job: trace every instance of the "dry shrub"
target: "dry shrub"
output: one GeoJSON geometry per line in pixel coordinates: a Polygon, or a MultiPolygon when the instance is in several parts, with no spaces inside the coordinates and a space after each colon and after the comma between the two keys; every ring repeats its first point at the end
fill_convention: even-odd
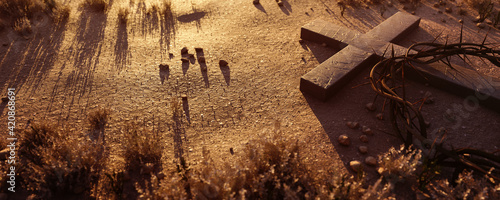
{"type": "Polygon", "coordinates": [[[163,144],[160,136],[158,132],[154,132],[137,122],[133,122],[126,125],[122,131],[124,139],[122,145],[124,150],[123,154],[126,164],[126,169],[129,171],[134,171],[138,170],[146,164],[149,163],[153,164],[155,169],[159,169],[161,162],[161,158],[163,149],[163,144]]]}
{"type": "Polygon", "coordinates": [[[109,119],[110,111],[109,109],[99,107],[99,108],[96,109],[92,111],[88,114],[87,120],[93,130],[100,130],[104,129],[104,127],[109,119]]]}
{"type": "Polygon", "coordinates": [[[379,156],[379,165],[378,172],[389,184],[392,190],[396,184],[404,182],[408,182],[411,184],[417,184],[418,179],[417,175],[422,165],[422,155],[420,150],[416,150],[411,148],[406,148],[402,145],[398,151],[393,147],[390,148],[389,151],[379,156]]]}
{"type": "Polygon", "coordinates": [[[90,191],[95,185],[99,178],[99,173],[104,167],[104,159],[102,146],[92,143],[89,139],[67,130],[59,130],[55,125],[48,123],[36,123],[28,130],[23,133],[20,142],[19,148],[20,162],[22,167],[20,172],[23,182],[27,189],[36,193],[38,198],[45,199],[51,199],[63,194],[77,194],[90,195],[90,191]]]}
{"type": "Polygon", "coordinates": [[[86,0],[83,2],[83,6],[92,10],[96,12],[102,12],[100,13],[106,12],[108,8],[108,4],[107,0],[86,0]]]}

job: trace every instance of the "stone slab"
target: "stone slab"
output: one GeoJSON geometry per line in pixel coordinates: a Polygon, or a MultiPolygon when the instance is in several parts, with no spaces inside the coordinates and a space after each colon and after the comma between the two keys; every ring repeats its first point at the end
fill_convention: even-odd
{"type": "Polygon", "coordinates": [[[301,39],[319,43],[324,43],[334,48],[341,49],[345,47],[353,40],[361,35],[361,33],[341,26],[336,24],[317,19],[305,25],[301,29],[301,39]]]}
{"type": "Polygon", "coordinates": [[[300,86],[300,90],[309,94],[321,100],[325,101],[340,89],[353,78],[357,75],[359,71],[376,63],[376,55],[368,51],[363,50],[353,46],[349,45],[328,59],[306,74],[301,77],[300,86]]]}
{"type": "Polygon", "coordinates": [[[472,104],[476,101],[480,104],[490,109],[500,112],[500,79],[481,74],[474,70],[459,66],[452,66],[457,70],[452,70],[447,66],[441,63],[437,63],[428,65],[412,63],[416,69],[408,68],[409,69],[407,74],[409,78],[424,83],[428,83],[434,87],[454,94],[463,97],[472,104]]]}
{"type": "Polygon", "coordinates": [[[374,28],[365,34],[374,37],[379,40],[393,43],[398,41],[402,38],[407,37],[409,33],[414,30],[418,27],[421,19],[420,17],[403,12],[398,12],[393,15],[374,28]]]}

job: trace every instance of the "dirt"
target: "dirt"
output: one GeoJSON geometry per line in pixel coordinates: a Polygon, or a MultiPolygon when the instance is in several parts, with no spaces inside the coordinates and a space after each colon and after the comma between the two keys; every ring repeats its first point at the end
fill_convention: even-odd
{"type": "MultiPolygon", "coordinates": [[[[305,156],[312,165],[319,163],[353,173],[348,167],[349,161],[377,155],[401,143],[394,135],[386,111],[382,111],[383,98],[376,98],[377,111],[369,112],[364,105],[375,100],[375,94],[367,84],[368,70],[364,71],[329,101],[321,102],[299,91],[299,80],[301,76],[338,51],[307,41],[299,43],[301,26],[312,20],[320,18],[364,33],[404,7],[396,2],[381,15],[381,4],[347,9],[342,17],[336,1],[306,0],[284,0],[282,8],[273,0],[260,1],[260,5],[254,5],[251,0],[219,1],[204,1],[198,0],[172,1],[172,17],[166,20],[159,17],[159,13],[147,14],[146,10],[158,1],[114,1],[106,14],[93,13],[80,7],[80,0],[67,1],[72,8],[68,22],[57,27],[42,16],[33,21],[33,33],[24,38],[7,29],[0,33],[0,90],[6,95],[7,88],[16,88],[16,122],[18,133],[31,123],[52,120],[72,131],[88,133],[87,113],[98,107],[110,108],[111,118],[105,130],[115,152],[109,162],[119,165],[123,161],[117,156],[120,142],[120,130],[128,121],[139,120],[164,136],[166,147],[164,155],[165,163],[178,162],[178,157],[185,157],[192,166],[200,162],[203,146],[211,151],[215,158],[229,162],[239,155],[247,142],[270,133],[275,121],[279,121],[284,132],[305,142],[305,156]],[[173,133],[170,107],[171,99],[181,100],[181,95],[188,96],[183,105],[186,117],[183,121],[182,134],[173,133]],[[182,64],[180,51],[186,46],[191,54],[197,55],[194,48],[202,48],[208,70],[202,71],[198,62],[182,64]],[[351,129],[345,125],[349,121],[355,121],[374,130],[367,143],[360,142],[361,129],[351,129]],[[119,7],[131,7],[131,12],[126,26],[118,22],[117,15],[119,7]],[[340,146],[337,139],[342,133],[351,137],[351,146],[340,146]],[[368,145],[368,154],[361,154],[357,149],[359,145],[368,145]],[[169,64],[169,71],[160,71],[159,64],[169,64]],[[374,116],[380,112],[385,112],[385,120],[380,120],[374,116]],[[228,67],[219,67],[219,60],[228,61],[228,67]],[[236,155],[230,154],[231,147],[236,155]]],[[[455,105],[463,105],[464,99],[418,83],[411,83],[410,92],[416,101],[430,90],[436,103],[423,106],[424,117],[431,123],[430,130],[446,127],[448,144],[454,147],[472,147],[497,152],[499,146],[500,114],[481,107],[467,112],[459,123],[447,120],[442,114],[455,105]]],[[[489,30],[475,27],[475,12],[467,7],[467,16],[457,15],[458,0],[447,4],[453,8],[453,13],[445,13],[443,7],[433,8],[434,1],[426,1],[413,11],[423,19],[419,29],[397,44],[408,47],[415,42],[432,41],[437,36],[437,42],[456,41],[460,38],[460,18],[464,20],[464,41],[481,42],[489,30]]],[[[500,78],[500,70],[489,65],[478,67],[478,72],[500,78]]],[[[486,42],[496,43],[500,41],[500,31],[491,28],[486,42]]],[[[7,109],[3,103],[0,108],[2,121],[0,129],[6,129],[7,109]]],[[[371,180],[376,177],[376,167],[365,167],[371,180]]]]}

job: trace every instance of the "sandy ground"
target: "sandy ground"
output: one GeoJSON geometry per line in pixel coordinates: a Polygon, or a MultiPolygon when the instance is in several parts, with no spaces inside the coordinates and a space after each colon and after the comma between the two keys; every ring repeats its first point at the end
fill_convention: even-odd
{"type": "MultiPolygon", "coordinates": [[[[310,163],[334,167],[339,166],[341,171],[349,170],[345,166],[353,159],[363,160],[368,155],[375,156],[393,146],[399,146],[401,142],[388,134],[393,132],[388,120],[379,120],[374,116],[381,111],[383,99],[377,98],[378,112],[370,112],[363,107],[375,98],[375,94],[368,85],[354,87],[367,82],[368,71],[364,71],[335,96],[326,102],[321,102],[299,91],[299,78],[337,51],[314,43],[299,44],[300,27],[312,20],[320,18],[365,33],[391,15],[402,9],[404,5],[396,2],[381,16],[380,5],[348,9],[342,17],[335,1],[309,0],[284,0],[284,7],[279,7],[274,0],[262,0],[260,5],[253,5],[251,0],[218,1],[185,0],[172,2],[172,18],[164,20],[155,13],[148,15],[145,11],[157,1],[113,1],[107,14],[97,14],[78,8],[80,1],[66,0],[72,7],[70,19],[64,26],[55,26],[42,16],[33,21],[34,32],[26,39],[8,31],[0,31],[0,91],[7,91],[8,86],[16,88],[17,120],[18,130],[40,120],[53,120],[73,131],[88,132],[88,127],[85,121],[88,112],[100,106],[112,110],[111,118],[105,130],[108,141],[117,146],[121,141],[120,130],[127,121],[138,119],[163,135],[166,143],[165,163],[176,162],[178,157],[185,157],[192,165],[199,162],[203,146],[207,148],[219,159],[229,161],[234,158],[229,152],[232,147],[238,156],[248,141],[269,134],[276,120],[280,122],[282,131],[304,142],[305,154],[310,163]],[[184,108],[189,117],[183,120],[182,134],[175,134],[172,130],[171,112],[168,106],[172,98],[180,99],[181,93],[189,96],[184,108]],[[344,124],[348,121],[356,121],[373,129],[375,133],[368,141],[369,153],[364,155],[358,152],[360,130],[351,130],[344,124]],[[197,62],[182,66],[180,49],[187,46],[189,53],[195,54],[194,47],[202,47],[207,60],[208,72],[204,73],[197,62]],[[131,7],[128,26],[118,23],[117,14],[120,7],[131,7]],[[335,139],[341,134],[351,135],[353,145],[347,147],[339,146],[335,139]],[[159,72],[159,64],[170,64],[169,72],[159,72]],[[229,64],[228,68],[219,68],[218,60],[226,60],[229,64]]],[[[421,98],[426,91],[431,91],[437,102],[424,106],[424,114],[433,129],[447,127],[449,143],[456,147],[475,147],[490,151],[499,150],[500,114],[481,108],[468,113],[459,125],[446,119],[443,115],[454,104],[463,106],[463,99],[421,84],[413,84],[414,99],[421,98]]],[[[414,11],[423,19],[419,29],[398,44],[408,47],[414,42],[431,41],[442,32],[437,41],[458,41],[460,26],[458,19],[464,18],[464,41],[481,42],[488,29],[478,29],[472,21],[475,16],[471,9],[466,16],[457,15],[457,2],[448,2],[454,13],[438,13],[443,7],[433,8],[434,1],[426,1],[414,11]]],[[[7,110],[3,104],[0,108],[0,129],[6,129],[7,110]]],[[[477,69],[482,72],[500,78],[500,70],[484,66],[477,69]]],[[[491,29],[487,42],[500,42],[499,30],[491,29]]],[[[375,167],[366,167],[371,179],[375,176],[375,167]]],[[[111,156],[110,163],[121,162],[116,156],[111,156]]]]}

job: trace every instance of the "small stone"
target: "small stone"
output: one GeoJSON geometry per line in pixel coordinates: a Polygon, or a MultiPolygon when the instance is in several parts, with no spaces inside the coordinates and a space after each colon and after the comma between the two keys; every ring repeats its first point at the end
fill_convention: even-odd
{"type": "Polygon", "coordinates": [[[365,143],[369,142],[368,141],[368,139],[367,135],[362,135],[359,137],[360,141],[361,141],[365,143]]]}
{"type": "Polygon", "coordinates": [[[485,28],[486,24],[485,26],[485,23],[481,22],[479,23],[477,23],[476,26],[481,29],[485,28]]]}
{"type": "Polygon", "coordinates": [[[361,162],[360,162],[356,160],[352,160],[354,161],[350,161],[349,165],[353,171],[358,172],[363,169],[362,168],[361,162]]]}
{"type": "Polygon", "coordinates": [[[149,173],[153,172],[154,168],[154,164],[152,163],[146,163],[142,166],[141,170],[142,174],[151,174],[149,173]]]}
{"type": "Polygon", "coordinates": [[[359,123],[357,122],[352,122],[350,121],[346,123],[347,126],[352,129],[357,129],[359,127],[359,123]]]}
{"type": "Polygon", "coordinates": [[[206,62],[205,57],[201,56],[199,57],[198,58],[198,63],[205,63],[206,62]]]}
{"type": "Polygon", "coordinates": [[[365,107],[367,108],[365,109],[368,109],[370,111],[375,111],[376,109],[376,105],[375,107],[374,103],[367,103],[365,107]]]}
{"type": "Polygon", "coordinates": [[[377,119],[382,120],[384,119],[384,114],[382,113],[378,113],[376,116],[377,119]]]}
{"type": "Polygon", "coordinates": [[[169,58],[173,58],[174,57],[173,53],[169,53],[169,58]]]}
{"type": "Polygon", "coordinates": [[[439,7],[439,3],[435,3],[434,2],[433,7],[438,8],[439,7]]]}
{"type": "Polygon", "coordinates": [[[364,154],[368,153],[368,147],[366,146],[359,146],[358,149],[360,153],[364,154]]]}
{"type": "Polygon", "coordinates": [[[411,12],[412,15],[416,15],[416,12],[414,11],[411,12]]]}
{"type": "Polygon", "coordinates": [[[341,145],[348,146],[349,146],[351,142],[350,141],[349,137],[346,135],[340,135],[338,139],[338,141],[341,145]]]}
{"type": "Polygon", "coordinates": [[[181,54],[187,54],[188,52],[188,51],[187,47],[183,47],[181,50],[181,54]]]}
{"type": "Polygon", "coordinates": [[[377,164],[377,159],[372,156],[369,156],[365,158],[365,163],[370,166],[376,166],[377,164]]]}
{"type": "Polygon", "coordinates": [[[373,131],[368,127],[367,126],[363,126],[362,128],[362,132],[365,134],[369,135],[373,135],[373,131]]]}
{"type": "Polygon", "coordinates": [[[481,20],[482,20],[480,16],[478,16],[472,21],[475,22],[481,22],[481,20]]]}
{"type": "Polygon", "coordinates": [[[169,70],[169,65],[165,64],[166,65],[161,64],[160,63],[159,68],[161,71],[168,70],[169,70]]]}
{"type": "Polygon", "coordinates": [[[492,25],[494,23],[489,19],[485,19],[484,22],[489,25],[492,25]]]}
{"type": "Polygon", "coordinates": [[[433,97],[429,97],[425,99],[424,103],[427,104],[433,104],[435,100],[434,99],[433,97]]]}
{"type": "Polygon", "coordinates": [[[224,60],[220,60],[219,62],[219,66],[222,67],[224,67],[228,65],[228,62],[224,60]]]}
{"type": "Polygon", "coordinates": [[[3,103],[8,102],[9,98],[8,100],[8,97],[5,97],[1,98],[1,99],[3,103]]]}
{"type": "Polygon", "coordinates": [[[232,147],[228,150],[230,150],[231,155],[234,155],[234,151],[232,147]]]}
{"type": "Polygon", "coordinates": [[[452,8],[450,7],[446,7],[445,10],[445,12],[450,13],[452,12],[452,8]]]}
{"type": "Polygon", "coordinates": [[[457,21],[460,23],[463,24],[463,19],[461,19],[457,21]]]}
{"type": "Polygon", "coordinates": [[[260,3],[259,0],[253,0],[253,4],[259,4],[260,3]]]}
{"type": "Polygon", "coordinates": [[[446,4],[446,2],[444,1],[440,1],[439,3],[440,5],[445,6],[446,4]]]}
{"type": "MultiPolygon", "coordinates": [[[[197,47],[194,48],[196,52],[203,52],[203,48],[197,47]]],[[[257,0],[257,1],[258,1],[259,0],[257,0]]]]}
{"type": "Polygon", "coordinates": [[[181,58],[182,63],[187,63],[190,61],[186,58],[181,58]]]}
{"type": "Polygon", "coordinates": [[[181,94],[181,97],[183,101],[187,101],[187,97],[188,98],[186,94],[181,94]]]}
{"type": "Polygon", "coordinates": [[[284,6],[283,1],[279,0],[281,1],[278,1],[278,6],[283,6],[283,4],[284,6]]]}

